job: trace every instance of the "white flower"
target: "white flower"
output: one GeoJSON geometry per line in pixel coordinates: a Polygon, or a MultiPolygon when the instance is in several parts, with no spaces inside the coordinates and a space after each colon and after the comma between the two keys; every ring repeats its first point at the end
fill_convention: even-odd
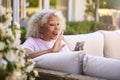
{"type": "Polygon", "coordinates": [[[21,80],[21,76],[22,74],[20,70],[15,70],[11,75],[10,73],[6,79],[7,80],[21,80]]]}
{"type": "Polygon", "coordinates": [[[0,59],[0,68],[6,69],[7,65],[7,61],[3,59],[0,59]]]}
{"type": "Polygon", "coordinates": [[[11,29],[7,29],[6,37],[8,38],[7,41],[8,44],[14,43],[13,42],[15,39],[14,35],[12,34],[12,30],[11,29]]]}
{"type": "Polygon", "coordinates": [[[21,31],[19,30],[15,30],[15,34],[17,39],[19,39],[21,36],[21,31]]]}
{"type": "Polygon", "coordinates": [[[16,22],[15,21],[13,26],[16,27],[14,28],[20,29],[20,24],[16,22]]]}
{"type": "Polygon", "coordinates": [[[35,78],[31,77],[30,76],[30,80],[35,80],[35,78]]]}
{"type": "Polygon", "coordinates": [[[16,55],[14,50],[8,50],[10,51],[6,53],[5,56],[7,60],[11,62],[15,62],[16,58],[16,55]]]}
{"type": "Polygon", "coordinates": [[[39,75],[37,71],[35,70],[33,70],[34,75],[37,77],[39,75]]]}
{"type": "Polygon", "coordinates": [[[11,25],[12,18],[11,14],[12,15],[11,13],[7,13],[5,16],[6,20],[3,25],[7,26],[11,25]]]}
{"type": "Polygon", "coordinates": [[[18,39],[16,40],[12,43],[11,44],[12,47],[15,47],[20,45],[21,41],[18,39]]]}
{"type": "Polygon", "coordinates": [[[18,46],[18,53],[19,57],[23,57],[21,58],[25,57],[25,49],[20,46],[18,46]]]}
{"type": "Polygon", "coordinates": [[[28,67],[27,65],[26,72],[30,73],[28,72],[31,72],[33,69],[34,65],[29,65],[28,67]]]}
{"type": "Polygon", "coordinates": [[[1,23],[0,25],[0,36],[4,37],[6,33],[6,29],[1,27],[2,25],[1,23]]]}
{"type": "Polygon", "coordinates": [[[3,58],[3,54],[4,53],[0,52],[0,59],[3,58]]]}
{"type": "Polygon", "coordinates": [[[0,41],[0,50],[3,50],[5,47],[5,43],[0,41]]]}
{"type": "Polygon", "coordinates": [[[30,59],[29,58],[28,62],[27,66],[28,65],[26,69],[26,72],[31,72],[33,70],[35,63],[36,62],[34,62],[30,59]]]}
{"type": "MultiPolygon", "coordinates": [[[[7,10],[3,10],[4,8],[0,6],[0,18],[4,18],[2,17],[3,15],[5,19],[3,20],[6,20],[1,23],[0,24],[0,69],[5,70],[6,74],[2,73],[1,73],[5,79],[6,80],[28,80],[27,77],[27,73],[30,73],[33,69],[35,63],[31,60],[29,60],[25,58],[25,50],[23,48],[19,47],[20,45],[21,39],[20,41],[21,34],[20,27],[19,23],[17,23],[15,22],[13,26],[10,29],[9,26],[11,23],[12,17],[12,13],[11,8],[9,11],[9,7],[7,10]],[[11,70],[8,69],[10,68],[11,70]]],[[[33,80],[34,80],[33,76],[31,74],[30,79],[33,80]]],[[[34,70],[34,74],[37,75],[37,74],[34,70]]],[[[1,75],[0,78],[1,80],[1,75]]]]}
{"type": "Polygon", "coordinates": [[[8,36],[12,36],[13,34],[12,35],[12,31],[9,27],[9,29],[7,29],[7,31],[6,35],[8,36]]]}
{"type": "Polygon", "coordinates": [[[25,61],[22,57],[21,59],[18,59],[20,60],[16,62],[17,67],[25,67],[25,61]]]}
{"type": "Polygon", "coordinates": [[[0,7],[0,16],[4,15],[5,13],[5,8],[1,6],[0,7]]]}
{"type": "Polygon", "coordinates": [[[27,75],[24,73],[22,73],[21,78],[23,80],[27,80],[27,75]]]}
{"type": "Polygon", "coordinates": [[[14,76],[19,77],[22,75],[21,71],[20,70],[16,70],[13,72],[14,76]]]}

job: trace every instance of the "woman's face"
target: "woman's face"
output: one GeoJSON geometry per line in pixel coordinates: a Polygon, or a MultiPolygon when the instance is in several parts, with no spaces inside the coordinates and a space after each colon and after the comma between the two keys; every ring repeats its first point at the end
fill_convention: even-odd
{"type": "Polygon", "coordinates": [[[41,27],[42,32],[43,36],[42,39],[46,41],[55,40],[57,37],[60,31],[60,25],[59,20],[57,16],[50,16],[48,19],[47,24],[44,25],[46,26],[41,27]]]}

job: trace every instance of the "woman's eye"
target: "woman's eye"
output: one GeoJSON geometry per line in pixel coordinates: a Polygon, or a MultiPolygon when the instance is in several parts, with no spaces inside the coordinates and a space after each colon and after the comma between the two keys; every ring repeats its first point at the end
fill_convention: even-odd
{"type": "Polygon", "coordinates": [[[59,26],[59,23],[56,25],[59,26]]]}
{"type": "Polygon", "coordinates": [[[56,26],[53,24],[48,24],[51,26],[56,26]]]}
{"type": "Polygon", "coordinates": [[[55,24],[50,24],[48,25],[52,27],[59,26],[59,23],[55,24]]]}

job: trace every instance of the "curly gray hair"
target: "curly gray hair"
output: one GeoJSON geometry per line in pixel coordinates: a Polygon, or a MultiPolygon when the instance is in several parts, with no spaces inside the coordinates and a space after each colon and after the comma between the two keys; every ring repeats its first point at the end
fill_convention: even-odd
{"type": "Polygon", "coordinates": [[[66,26],[65,18],[64,17],[60,11],[48,9],[44,9],[42,10],[37,12],[30,18],[28,22],[27,29],[26,38],[30,37],[39,38],[43,35],[40,33],[40,26],[41,26],[45,23],[46,23],[49,16],[53,15],[57,16],[60,22],[61,30],[65,30],[66,26]]]}

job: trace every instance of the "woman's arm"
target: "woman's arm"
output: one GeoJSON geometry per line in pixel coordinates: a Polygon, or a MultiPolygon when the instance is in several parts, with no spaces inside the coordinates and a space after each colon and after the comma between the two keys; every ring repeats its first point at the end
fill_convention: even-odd
{"type": "Polygon", "coordinates": [[[41,51],[32,51],[29,49],[25,48],[27,55],[28,58],[34,58],[44,54],[51,53],[52,53],[52,49],[45,50],[41,51]]]}
{"type": "Polygon", "coordinates": [[[28,53],[27,57],[30,58],[34,58],[41,55],[49,53],[59,52],[65,45],[61,45],[61,42],[63,38],[63,33],[61,33],[57,39],[53,47],[49,49],[45,50],[41,51],[43,50],[39,51],[31,51],[30,49],[26,48],[25,48],[27,55],[28,53]]]}

